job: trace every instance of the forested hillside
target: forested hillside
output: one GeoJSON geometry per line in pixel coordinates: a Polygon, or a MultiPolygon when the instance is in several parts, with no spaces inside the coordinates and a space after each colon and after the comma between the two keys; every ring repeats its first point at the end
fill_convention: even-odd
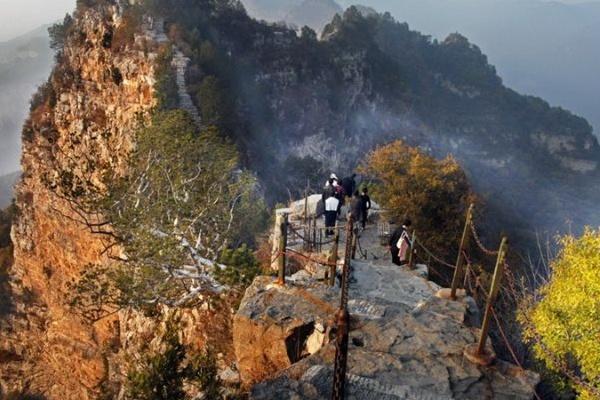
{"type": "MultiPolygon", "coordinates": [[[[600,111],[597,106],[597,94],[600,89],[600,82],[597,78],[597,71],[600,66],[600,53],[596,45],[597,39],[600,35],[600,1],[488,0],[482,1],[458,0],[441,1],[437,0],[363,0],[358,3],[371,6],[380,11],[388,11],[401,21],[407,21],[412,28],[442,39],[454,32],[460,32],[481,47],[509,85],[523,93],[540,96],[554,105],[560,105],[588,119],[595,128],[596,136],[600,131],[600,111]]],[[[357,3],[351,0],[339,0],[340,5],[347,6],[357,3]]]]}
{"type": "Polygon", "coordinates": [[[565,110],[551,107],[542,99],[521,95],[505,86],[480,49],[458,33],[441,42],[409,29],[407,24],[397,22],[388,14],[365,15],[352,7],[325,27],[321,41],[311,29],[304,28],[299,36],[292,30],[255,21],[248,17],[239,2],[210,13],[211,3],[171,0],[155,6],[155,12],[165,18],[171,36],[193,60],[186,80],[205,120],[219,125],[239,144],[248,166],[257,171],[268,189],[267,197],[274,201],[304,189],[307,172],[314,187],[321,184],[322,177],[331,170],[350,172],[369,149],[396,138],[402,138],[439,156],[453,153],[469,172],[478,192],[483,194],[496,220],[511,225],[513,231],[530,232],[535,229],[561,230],[571,220],[576,227],[599,221],[598,211],[593,202],[600,158],[600,148],[589,123],[565,110]]]}

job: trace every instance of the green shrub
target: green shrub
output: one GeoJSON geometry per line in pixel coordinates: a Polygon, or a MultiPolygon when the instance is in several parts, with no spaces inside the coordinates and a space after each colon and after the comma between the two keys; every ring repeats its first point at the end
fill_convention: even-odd
{"type": "Polygon", "coordinates": [[[133,369],[129,371],[127,378],[127,389],[126,398],[133,400],[182,400],[187,398],[184,388],[184,383],[190,383],[198,386],[205,394],[205,398],[217,400],[221,398],[221,385],[217,373],[216,359],[212,355],[209,349],[205,354],[194,355],[189,353],[179,339],[175,323],[169,321],[162,339],[164,350],[157,354],[145,354],[133,369]]]}
{"type": "Polygon", "coordinates": [[[48,28],[48,31],[50,39],[50,47],[57,52],[61,52],[64,47],[66,38],[70,30],[73,25],[73,18],[68,14],[66,14],[62,22],[59,22],[54,24],[48,28]]]}
{"type": "Polygon", "coordinates": [[[215,277],[222,283],[231,286],[241,286],[245,287],[251,284],[255,277],[261,273],[259,263],[251,249],[248,248],[246,243],[236,249],[225,249],[219,258],[219,262],[228,268],[222,269],[216,268],[215,277]]]}

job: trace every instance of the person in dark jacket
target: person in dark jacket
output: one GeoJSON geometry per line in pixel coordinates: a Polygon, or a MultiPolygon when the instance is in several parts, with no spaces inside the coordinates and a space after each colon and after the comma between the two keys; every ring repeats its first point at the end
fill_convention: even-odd
{"type": "Polygon", "coordinates": [[[341,184],[347,196],[351,196],[355,193],[356,187],[356,174],[352,174],[350,177],[346,177],[342,179],[341,184]]]}
{"type": "Polygon", "coordinates": [[[341,210],[341,207],[345,205],[345,202],[346,194],[344,190],[343,186],[339,185],[337,181],[333,181],[333,188],[335,193],[335,197],[339,200],[339,206],[338,215],[341,210]]]}
{"type": "Polygon", "coordinates": [[[355,191],[350,203],[350,215],[351,215],[354,222],[356,223],[360,220],[362,213],[362,205],[361,198],[358,191],[355,191]]]}
{"type": "Polygon", "coordinates": [[[409,237],[409,229],[412,224],[411,220],[407,218],[401,226],[395,229],[390,238],[389,242],[389,246],[392,258],[392,263],[399,266],[403,265],[403,260],[400,259],[400,250],[398,247],[398,243],[402,237],[409,237]]]}
{"type": "MultiPolygon", "coordinates": [[[[368,213],[371,208],[371,200],[368,194],[368,189],[364,187],[360,196],[360,218],[361,224],[363,229],[365,229],[368,218],[368,213]]],[[[358,197],[358,192],[356,192],[356,196],[358,197]]]]}

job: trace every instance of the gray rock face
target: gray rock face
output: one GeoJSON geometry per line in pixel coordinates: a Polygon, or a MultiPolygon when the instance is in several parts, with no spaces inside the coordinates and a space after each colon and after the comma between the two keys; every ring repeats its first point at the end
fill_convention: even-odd
{"type": "MultiPolygon", "coordinates": [[[[469,298],[455,302],[435,297],[438,286],[422,278],[415,272],[392,266],[354,261],[349,306],[351,317],[347,379],[347,399],[530,399],[538,379],[537,375],[500,361],[486,368],[471,363],[463,357],[464,347],[477,341],[479,330],[466,325],[465,319],[473,307],[469,298]]],[[[262,330],[266,332],[286,327],[298,326],[296,319],[307,321],[326,317],[318,310],[321,302],[336,306],[336,292],[325,288],[318,289],[319,282],[306,289],[314,297],[298,296],[302,289],[296,287],[268,294],[272,289],[260,288],[265,282],[259,279],[247,293],[237,318],[249,318],[257,324],[263,324],[262,330]]],[[[302,359],[279,371],[272,370],[268,381],[257,384],[252,389],[250,398],[255,400],[280,399],[328,399],[331,395],[333,362],[335,351],[333,343],[325,341],[323,346],[312,355],[305,354],[302,359]]],[[[244,349],[241,345],[238,357],[244,356],[244,349]]],[[[280,346],[276,341],[269,344],[270,348],[280,346]]],[[[260,369],[260,365],[255,363],[254,370],[260,369]]]]}

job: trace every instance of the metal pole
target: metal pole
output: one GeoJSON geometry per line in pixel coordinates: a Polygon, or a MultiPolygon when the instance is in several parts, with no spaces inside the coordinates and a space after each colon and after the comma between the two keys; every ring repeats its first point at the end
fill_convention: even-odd
{"type": "Polygon", "coordinates": [[[281,236],[280,234],[279,249],[280,254],[279,261],[278,278],[277,283],[282,286],[285,285],[285,279],[286,257],[287,241],[288,219],[288,215],[284,214],[282,217],[283,220],[280,226],[281,236]]]}
{"type": "Polygon", "coordinates": [[[328,279],[329,277],[329,286],[331,287],[335,286],[336,270],[338,259],[339,244],[340,234],[339,229],[335,229],[335,236],[330,259],[329,274],[328,279]]]}
{"type": "Polygon", "coordinates": [[[413,231],[412,239],[410,248],[409,261],[408,266],[411,271],[415,268],[414,263],[415,265],[415,255],[414,253],[416,245],[417,236],[416,231],[413,231]]]}
{"type": "Polygon", "coordinates": [[[502,277],[504,272],[504,265],[507,249],[507,238],[505,236],[501,243],[494,274],[492,284],[487,301],[486,309],[481,329],[481,334],[477,350],[477,355],[482,355],[485,350],[485,346],[489,331],[489,327],[493,305],[498,295],[500,290],[502,277]]]}
{"type": "Polygon", "coordinates": [[[348,343],[349,315],[347,310],[340,310],[338,311],[336,325],[337,325],[336,340],[336,349],[332,396],[332,400],[343,400],[345,397],[345,386],[347,362],[348,343]]]}
{"type": "Polygon", "coordinates": [[[318,250],[317,246],[317,230],[316,225],[317,227],[316,218],[313,218],[312,221],[313,221],[312,234],[313,252],[315,252],[318,250]]]}
{"type": "Polygon", "coordinates": [[[350,216],[347,223],[346,230],[346,242],[344,262],[343,266],[341,288],[342,288],[341,305],[345,308],[347,304],[348,291],[349,279],[349,274],[350,262],[352,254],[353,228],[353,220],[351,216],[350,216]]]}
{"type": "Polygon", "coordinates": [[[303,226],[303,249],[304,251],[308,251],[308,235],[307,237],[308,231],[307,227],[306,222],[306,220],[303,226]]]}
{"type": "Polygon", "coordinates": [[[352,242],[351,259],[354,260],[356,256],[357,244],[358,239],[358,235],[353,229],[352,242]]]}
{"type": "Polygon", "coordinates": [[[323,233],[323,228],[319,228],[319,230],[318,251],[320,254],[322,251],[323,233]]]}
{"type": "Polygon", "coordinates": [[[472,222],[472,217],[474,208],[474,204],[471,204],[468,210],[462,238],[457,259],[456,266],[454,274],[452,281],[451,290],[451,299],[456,301],[456,292],[459,284],[462,279],[463,273],[464,257],[463,252],[468,246],[470,237],[469,232],[470,226],[472,222]]]}
{"type": "Polygon", "coordinates": [[[332,400],[343,400],[345,397],[345,387],[347,363],[349,320],[349,316],[347,308],[348,301],[349,279],[350,261],[352,250],[352,241],[354,234],[352,217],[349,217],[346,232],[347,236],[346,239],[345,254],[342,277],[340,308],[337,315],[336,350],[332,394],[332,400]]]}
{"type": "Polygon", "coordinates": [[[308,218],[308,186],[305,190],[305,194],[304,211],[304,223],[306,223],[308,218]]]}

